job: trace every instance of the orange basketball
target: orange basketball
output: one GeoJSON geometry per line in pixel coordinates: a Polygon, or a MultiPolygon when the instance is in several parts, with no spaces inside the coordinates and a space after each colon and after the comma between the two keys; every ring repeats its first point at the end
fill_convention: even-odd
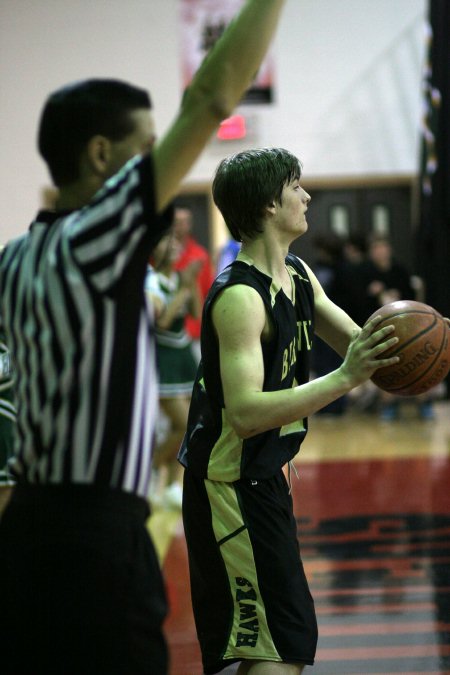
{"type": "Polygon", "coordinates": [[[372,314],[370,318],[380,315],[384,318],[378,328],[391,324],[395,326],[395,336],[399,338],[399,342],[380,356],[380,358],[397,355],[400,359],[399,363],[376,370],[371,379],[378,387],[395,395],[412,396],[424,393],[443,381],[450,369],[450,331],[441,314],[428,305],[416,301],[406,300],[386,304],[372,314]]]}

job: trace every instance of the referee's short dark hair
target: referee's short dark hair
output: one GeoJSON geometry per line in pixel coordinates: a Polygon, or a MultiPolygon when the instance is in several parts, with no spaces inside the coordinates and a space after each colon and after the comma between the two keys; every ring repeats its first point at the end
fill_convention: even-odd
{"type": "Polygon", "coordinates": [[[129,113],[137,109],[151,109],[151,100],[147,91],[125,82],[112,79],[89,79],[64,86],[51,94],[44,105],[40,121],[38,135],[38,146],[40,154],[46,162],[55,185],[59,187],[69,184],[78,178],[80,156],[89,139],[98,134],[102,135],[114,141],[120,141],[134,129],[129,113]]]}

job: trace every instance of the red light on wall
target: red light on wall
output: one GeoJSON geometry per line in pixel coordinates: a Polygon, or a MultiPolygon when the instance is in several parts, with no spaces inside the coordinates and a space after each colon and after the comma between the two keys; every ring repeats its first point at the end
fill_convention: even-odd
{"type": "Polygon", "coordinates": [[[234,115],[222,121],[217,132],[217,138],[221,140],[237,140],[245,137],[247,132],[246,129],[245,118],[241,115],[234,115]]]}

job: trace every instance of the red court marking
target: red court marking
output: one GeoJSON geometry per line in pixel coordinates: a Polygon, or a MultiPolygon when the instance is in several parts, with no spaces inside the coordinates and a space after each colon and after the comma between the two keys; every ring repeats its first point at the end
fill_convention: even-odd
{"type": "Polygon", "coordinates": [[[448,486],[450,485],[450,461],[437,462],[431,457],[416,457],[418,458],[323,462],[308,462],[297,464],[299,480],[292,479],[295,512],[299,516],[312,519],[312,525],[328,518],[338,518],[351,515],[396,514],[420,513],[448,514],[450,509],[450,499],[448,486]]]}
{"type": "MultiPolygon", "coordinates": [[[[394,574],[398,571],[402,571],[407,570],[407,576],[411,575],[422,576],[422,570],[412,569],[415,566],[424,562],[424,558],[417,557],[417,558],[408,557],[407,559],[359,559],[361,560],[336,561],[316,558],[312,559],[313,555],[318,556],[319,554],[303,550],[303,561],[305,569],[312,573],[321,573],[333,570],[337,571],[360,570],[372,570],[388,568],[394,574]],[[308,556],[309,559],[304,559],[308,556]]],[[[435,564],[446,564],[450,563],[450,557],[437,557],[432,559],[435,564]]]]}
{"type": "Polygon", "coordinates": [[[202,672],[200,651],[197,639],[190,598],[190,587],[188,569],[186,544],[183,534],[174,537],[164,563],[164,573],[169,604],[169,613],[165,623],[165,633],[169,649],[171,665],[170,670],[170,675],[183,675],[202,672]]]}
{"type": "Polygon", "coordinates": [[[430,585],[403,585],[396,587],[389,587],[381,586],[364,588],[332,589],[315,588],[313,584],[311,586],[313,592],[314,598],[327,597],[364,595],[368,596],[391,595],[403,595],[407,593],[413,593],[417,594],[424,593],[450,593],[450,587],[434,587],[430,585]]]}
{"type": "Polygon", "coordinates": [[[327,606],[316,605],[315,609],[317,615],[333,615],[364,614],[377,615],[381,613],[386,614],[398,612],[403,615],[408,612],[421,611],[426,611],[433,615],[437,607],[434,602],[423,602],[413,603],[403,602],[392,604],[380,602],[376,604],[358,605],[347,607],[331,605],[327,606]]]}
{"type": "Polygon", "coordinates": [[[318,649],[316,659],[317,661],[324,660],[324,661],[353,660],[361,659],[366,660],[401,658],[424,657],[441,657],[450,655],[450,646],[440,645],[407,645],[403,646],[393,646],[350,648],[318,649]]]}
{"type": "Polygon", "coordinates": [[[320,626],[320,636],[353,635],[362,635],[391,634],[406,635],[416,633],[437,633],[450,631],[450,623],[437,623],[433,621],[409,622],[396,622],[395,624],[382,622],[378,621],[370,624],[359,623],[356,625],[347,626],[343,625],[333,626],[324,624],[320,626]]]}
{"type": "MultiPolygon", "coordinates": [[[[298,464],[300,480],[292,480],[295,513],[300,519],[300,543],[303,554],[305,571],[310,579],[313,597],[320,597],[322,602],[329,598],[347,595],[375,597],[379,593],[381,601],[392,599],[392,604],[365,603],[359,607],[316,607],[318,615],[354,617],[355,626],[337,626],[319,625],[320,636],[430,633],[436,635],[450,630],[450,622],[435,622],[436,604],[395,602],[395,593],[448,592],[448,588],[432,589],[428,584],[427,557],[408,556],[412,550],[402,529],[405,525],[404,516],[416,514],[449,515],[450,460],[446,457],[437,461],[431,457],[415,458],[306,463],[298,464]],[[369,531],[326,537],[327,541],[349,543],[365,540],[374,532],[384,551],[389,549],[389,541],[396,539],[404,559],[389,558],[385,560],[359,559],[337,561],[325,558],[313,544],[319,544],[319,540],[306,533],[326,519],[350,518],[360,516],[380,516],[375,524],[369,521],[369,531]],[[391,581],[397,580],[395,588],[378,584],[370,589],[316,588],[321,575],[332,575],[336,571],[369,571],[387,569],[391,581]],[[417,615],[411,622],[405,620],[415,609],[427,612],[421,621],[417,615]],[[384,620],[381,611],[391,616],[398,611],[398,618],[393,625],[384,620]],[[373,617],[373,623],[360,623],[361,611],[373,617]],[[380,531],[380,527],[387,527],[387,531],[380,531]],[[400,586],[404,578],[406,587],[400,586]]],[[[191,608],[186,548],[183,535],[178,533],[170,546],[164,565],[171,608],[165,627],[171,658],[170,675],[197,675],[202,672],[200,655],[191,608]]],[[[380,675],[385,675],[387,670],[383,668],[383,659],[450,655],[450,646],[416,645],[335,650],[319,649],[317,660],[336,660],[336,675],[347,673],[336,659],[374,659],[380,675]]],[[[447,541],[450,537],[447,527],[431,531],[416,531],[414,537],[444,535],[447,541]]],[[[441,556],[432,563],[449,565],[450,556],[441,556]]],[[[450,675],[439,670],[425,671],[427,675],[450,675]]],[[[409,673],[403,671],[402,675],[425,675],[419,672],[409,673]]]]}
{"type": "Polygon", "coordinates": [[[450,548],[450,541],[432,542],[428,542],[427,539],[435,535],[441,537],[450,536],[450,528],[437,528],[417,531],[416,536],[424,538],[424,541],[413,543],[408,542],[408,536],[412,536],[410,532],[406,533],[401,529],[401,523],[390,520],[388,521],[382,521],[370,522],[367,529],[364,531],[317,535],[308,533],[308,525],[303,525],[303,530],[300,535],[303,548],[312,543],[317,544],[322,542],[331,543],[341,543],[364,541],[371,538],[381,537],[385,540],[392,539],[393,543],[374,544],[373,549],[391,551],[393,545],[396,549],[408,548],[408,550],[421,549],[425,547],[444,548],[450,548]],[[389,532],[384,528],[389,527],[389,532]],[[398,526],[398,530],[392,529],[398,526]]]}
{"type": "MultiPolygon", "coordinates": [[[[443,541],[437,541],[433,542],[423,541],[424,542],[412,543],[394,542],[391,544],[374,544],[372,548],[373,551],[382,552],[390,552],[394,551],[399,554],[407,554],[411,551],[419,551],[425,549],[443,549],[450,548],[450,541],[445,542],[443,541]]],[[[418,533],[418,536],[429,536],[429,532],[425,533],[418,533]]],[[[439,531],[439,536],[444,535],[445,531],[444,529],[439,531]]]]}

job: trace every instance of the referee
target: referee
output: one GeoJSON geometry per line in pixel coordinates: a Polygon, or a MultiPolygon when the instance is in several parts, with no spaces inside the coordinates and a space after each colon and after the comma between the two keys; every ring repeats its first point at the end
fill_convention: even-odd
{"type": "Polygon", "coordinates": [[[158,396],[153,333],[144,296],[144,280],[149,254],[171,220],[167,208],[181,182],[222,118],[230,114],[257,71],[277,24],[284,0],[247,0],[235,21],[230,24],[197,73],[167,134],[156,144],[149,94],[135,86],[115,80],[87,80],[63,87],[48,98],[39,123],[38,146],[58,191],[55,211],[40,211],[25,234],[7,244],[0,262],[0,320],[14,364],[18,412],[13,473],[17,483],[0,522],[0,578],[2,582],[0,669],[6,675],[135,675],[165,675],[168,671],[166,647],[161,628],[166,611],[166,599],[157,558],[145,525],[148,514],[147,499],[158,396]]]}
{"type": "Polygon", "coordinates": [[[16,419],[16,410],[14,401],[13,382],[10,354],[4,339],[4,335],[0,332],[0,514],[9,495],[12,483],[8,468],[8,460],[12,457],[13,441],[13,435],[16,419]]]}

